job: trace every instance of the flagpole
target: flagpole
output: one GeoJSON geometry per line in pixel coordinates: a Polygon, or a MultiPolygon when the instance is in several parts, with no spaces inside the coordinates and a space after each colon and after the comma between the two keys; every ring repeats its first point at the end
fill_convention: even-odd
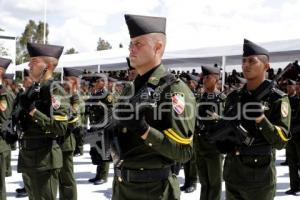
{"type": "Polygon", "coordinates": [[[47,18],[47,0],[44,0],[44,26],[43,39],[43,43],[46,44],[46,28],[47,20],[46,22],[47,18]]]}

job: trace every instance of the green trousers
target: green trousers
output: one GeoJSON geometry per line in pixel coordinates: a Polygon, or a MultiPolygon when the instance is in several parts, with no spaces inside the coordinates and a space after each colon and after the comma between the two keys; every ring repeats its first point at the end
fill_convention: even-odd
{"type": "Polygon", "coordinates": [[[225,184],[226,190],[226,200],[273,200],[275,195],[275,188],[276,188],[275,184],[271,185],[267,185],[263,186],[259,185],[260,186],[246,186],[236,185],[228,183],[225,184]]]}
{"type": "Polygon", "coordinates": [[[27,188],[25,183],[25,188],[28,193],[29,194],[33,195],[29,197],[29,200],[56,200],[58,184],[58,180],[59,170],[61,169],[52,169],[52,170],[37,172],[28,172],[23,174],[28,177],[31,188],[27,188]]]}
{"type": "Polygon", "coordinates": [[[189,186],[190,186],[197,183],[197,173],[196,158],[195,153],[194,153],[191,159],[192,160],[190,160],[183,165],[184,169],[185,178],[185,182],[184,185],[189,186]]]}
{"type": "Polygon", "coordinates": [[[8,154],[6,157],[6,177],[12,176],[11,160],[11,149],[10,151],[9,149],[8,154]]]}
{"type": "Polygon", "coordinates": [[[289,170],[290,184],[290,188],[294,190],[298,190],[300,187],[300,178],[299,174],[300,166],[300,140],[294,140],[293,137],[290,141],[289,139],[286,149],[288,161],[289,170]]]}
{"type": "Polygon", "coordinates": [[[103,164],[99,165],[97,165],[96,174],[96,179],[102,179],[107,180],[108,176],[109,168],[109,164],[111,163],[107,162],[103,162],[103,164]]]}
{"type": "Polygon", "coordinates": [[[77,200],[77,190],[76,181],[74,176],[73,159],[73,151],[64,151],[62,152],[63,156],[63,166],[60,170],[59,175],[59,196],[61,200],[77,200]]]}
{"type": "Polygon", "coordinates": [[[6,190],[5,179],[7,171],[7,157],[11,156],[10,155],[10,151],[5,151],[1,153],[0,154],[0,200],[6,200],[6,190]]]}
{"type": "Polygon", "coordinates": [[[123,181],[119,181],[118,177],[114,177],[113,184],[113,193],[112,200],[178,200],[180,199],[180,195],[179,184],[176,175],[171,175],[167,180],[148,183],[135,183],[123,181]]]}

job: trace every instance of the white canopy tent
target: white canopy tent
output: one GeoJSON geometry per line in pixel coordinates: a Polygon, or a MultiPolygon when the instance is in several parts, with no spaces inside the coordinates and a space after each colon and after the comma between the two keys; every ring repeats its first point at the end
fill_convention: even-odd
{"type": "MultiPolygon", "coordinates": [[[[216,63],[224,69],[224,71],[230,71],[233,69],[240,71],[239,67],[241,64],[242,44],[238,45],[192,49],[178,50],[174,51],[170,50],[166,50],[163,59],[163,63],[167,68],[177,70],[188,70],[195,69],[200,72],[200,65],[212,65],[216,63]]],[[[68,55],[62,55],[56,71],[61,71],[63,67],[70,67],[86,69],[93,71],[120,70],[127,69],[127,65],[125,57],[128,56],[128,49],[111,49],[113,50],[108,50],[85,53],[81,53],[68,55]]],[[[300,39],[294,39],[296,40],[277,41],[269,42],[260,44],[270,51],[271,65],[273,68],[284,67],[289,62],[293,61],[300,58],[300,39]]],[[[22,70],[27,67],[28,63],[24,63],[17,66],[17,71],[22,70]]]]}

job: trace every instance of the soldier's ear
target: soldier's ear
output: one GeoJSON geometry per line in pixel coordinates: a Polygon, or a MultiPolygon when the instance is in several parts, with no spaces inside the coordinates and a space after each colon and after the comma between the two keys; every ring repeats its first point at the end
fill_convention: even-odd
{"type": "Polygon", "coordinates": [[[265,71],[268,71],[270,67],[270,64],[269,63],[265,63],[264,65],[265,71]]]}

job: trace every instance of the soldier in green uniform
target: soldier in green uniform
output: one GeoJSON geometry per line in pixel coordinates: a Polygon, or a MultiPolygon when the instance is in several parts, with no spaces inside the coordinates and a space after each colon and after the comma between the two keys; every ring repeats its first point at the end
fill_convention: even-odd
{"type": "MultiPolygon", "coordinates": [[[[194,151],[191,160],[183,164],[185,178],[184,185],[180,187],[181,192],[182,191],[185,191],[186,193],[190,193],[196,190],[197,186],[197,174],[196,156],[194,151]]],[[[201,78],[191,74],[187,74],[186,77],[187,80],[186,81],[188,86],[191,90],[195,97],[196,101],[197,101],[199,97],[198,88],[198,83],[200,79],[201,78]]],[[[194,139],[195,141],[195,136],[194,139]]],[[[194,147],[195,149],[195,144],[194,147]]]]}
{"type": "Polygon", "coordinates": [[[296,193],[300,191],[300,177],[299,173],[300,167],[299,168],[300,158],[300,125],[299,121],[300,113],[300,100],[298,96],[296,94],[296,82],[292,80],[288,80],[287,90],[291,107],[292,112],[290,113],[292,114],[291,121],[291,132],[292,136],[288,143],[286,147],[286,154],[288,162],[289,169],[290,185],[290,190],[289,190],[284,193],[291,195],[296,195],[296,193]]]}
{"type": "Polygon", "coordinates": [[[138,72],[138,76],[134,81],[132,87],[126,87],[118,104],[116,104],[115,116],[118,121],[119,128],[118,138],[120,151],[116,151],[112,154],[119,155],[114,157],[115,167],[115,174],[113,182],[113,200],[134,199],[162,199],[167,200],[176,199],[180,199],[180,195],[179,184],[176,175],[172,174],[170,168],[175,161],[183,163],[191,159],[193,150],[192,144],[195,121],[195,100],[193,95],[189,88],[181,81],[175,78],[172,74],[168,73],[161,63],[161,59],[163,55],[166,43],[165,31],[166,25],[166,18],[134,15],[125,15],[125,19],[129,30],[131,40],[129,48],[130,53],[129,56],[131,66],[138,72]],[[151,108],[144,108],[139,105],[135,98],[143,97],[147,99],[147,94],[152,93],[154,89],[153,98],[155,97],[156,101],[151,108]]]}
{"type": "Polygon", "coordinates": [[[11,140],[11,135],[7,133],[4,129],[4,124],[8,119],[11,114],[13,106],[13,97],[10,92],[8,92],[6,88],[3,85],[3,78],[6,70],[11,62],[11,60],[9,59],[4,58],[0,57],[0,112],[0,124],[1,128],[0,137],[0,200],[4,200],[6,199],[6,195],[5,178],[9,173],[7,170],[8,166],[8,160],[10,163],[10,154],[11,150],[9,144],[11,140]]]}
{"type": "MultiPolygon", "coordinates": [[[[14,108],[15,110],[18,104],[19,99],[22,94],[32,86],[33,82],[29,75],[29,71],[28,69],[24,69],[23,72],[23,85],[25,89],[25,91],[22,91],[20,90],[16,98],[16,99],[15,103],[14,108]]],[[[16,189],[17,197],[24,197],[28,196],[27,192],[24,185],[24,187],[16,189]]],[[[23,173],[22,172],[22,176],[24,184],[28,189],[30,186],[29,181],[27,176],[23,173]]],[[[22,127],[17,127],[17,132],[18,130],[22,131],[21,128],[22,127]]],[[[19,124],[16,125],[19,126],[19,124]]]]}
{"type": "Polygon", "coordinates": [[[201,185],[201,189],[200,200],[221,200],[222,178],[222,155],[217,149],[215,145],[210,143],[207,138],[210,132],[210,128],[218,121],[209,114],[214,113],[221,115],[224,108],[224,103],[226,96],[217,89],[219,80],[220,69],[218,67],[208,66],[202,66],[202,72],[203,80],[204,92],[198,100],[198,117],[196,125],[195,142],[194,141],[197,164],[199,179],[201,185]]]}
{"type": "Polygon", "coordinates": [[[246,39],[244,40],[242,66],[243,74],[247,82],[241,90],[237,90],[230,93],[226,100],[224,112],[225,117],[228,110],[235,106],[239,107],[241,111],[235,117],[240,119],[240,124],[247,132],[247,140],[236,141],[227,139],[217,145],[222,152],[227,152],[224,165],[223,177],[224,177],[226,189],[226,199],[230,200],[241,199],[245,200],[262,199],[274,199],[276,188],[275,150],[276,149],[282,149],[287,143],[289,136],[291,113],[289,102],[287,95],[275,87],[268,91],[268,93],[257,99],[268,86],[272,83],[265,79],[266,72],[269,68],[269,54],[267,50],[246,39]]]}
{"type": "Polygon", "coordinates": [[[58,143],[58,136],[65,136],[68,124],[68,116],[69,100],[59,83],[54,82],[53,77],[53,72],[63,51],[63,46],[37,44],[28,42],[27,47],[30,58],[29,66],[30,68],[30,75],[35,83],[23,94],[20,97],[19,106],[23,109],[19,116],[24,134],[20,141],[20,147],[17,170],[27,176],[30,184],[30,189],[25,186],[30,199],[56,199],[57,192],[59,171],[63,164],[62,157],[62,152],[58,143]]]}
{"type": "MultiPolygon", "coordinates": [[[[105,77],[100,76],[96,75],[96,80],[94,84],[94,89],[90,97],[86,102],[87,112],[90,122],[90,126],[91,126],[90,130],[97,130],[103,121],[104,118],[107,117],[105,113],[109,112],[105,109],[111,109],[113,105],[113,95],[106,89],[105,84],[105,77]]],[[[91,159],[93,164],[97,166],[96,170],[96,174],[94,178],[88,180],[96,185],[99,185],[107,182],[107,180],[109,169],[109,162],[103,161],[100,155],[97,151],[97,148],[92,146],[90,150],[91,159]]]]}
{"type": "Polygon", "coordinates": [[[73,155],[76,146],[75,135],[81,135],[80,112],[79,96],[77,91],[78,87],[78,77],[82,75],[83,72],[79,70],[70,68],[63,68],[64,76],[65,81],[64,86],[66,92],[69,96],[70,100],[70,117],[68,123],[68,128],[66,133],[64,136],[60,136],[59,140],[59,145],[62,151],[63,159],[63,165],[59,173],[59,193],[60,199],[71,200],[77,200],[77,192],[76,181],[74,176],[73,155]]]}

